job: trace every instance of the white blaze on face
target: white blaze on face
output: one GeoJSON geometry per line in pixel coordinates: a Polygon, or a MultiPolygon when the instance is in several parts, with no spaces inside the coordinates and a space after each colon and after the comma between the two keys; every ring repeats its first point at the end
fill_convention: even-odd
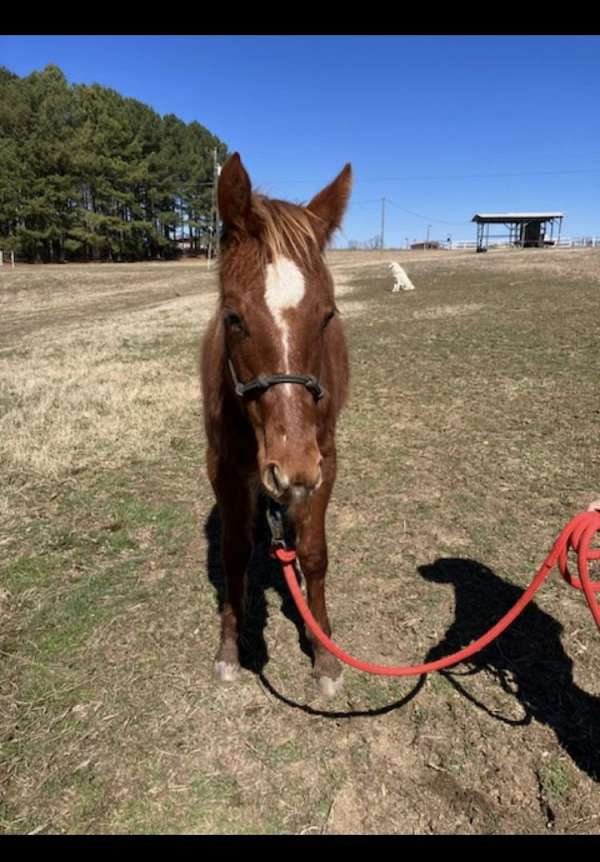
{"type": "MultiPolygon", "coordinates": [[[[266,275],[265,301],[281,334],[284,366],[282,372],[290,373],[289,360],[290,335],[288,323],[284,320],[284,312],[297,307],[305,294],[305,282],[301,271],[292,261],[284,257],[280,257],[267,266],[266,275]]],[[[285,384],[287,390],[291,384],[285,384]]]]}

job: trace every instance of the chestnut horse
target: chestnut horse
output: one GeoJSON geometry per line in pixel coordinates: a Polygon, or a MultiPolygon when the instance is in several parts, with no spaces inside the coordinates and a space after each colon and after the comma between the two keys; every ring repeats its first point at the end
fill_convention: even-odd
{"type": "MultiPolygon", "coordinates": [[[[351,168],[348,163],[336,179],[303,207],[255,194],[237,152],[225,163],[218,183],[218,201],[222,224],[219,306],[207,329],[202,351],[202,375],[208,475],[218,502],[221,524],[221,561],[226,580],[226,596],[222,611],[220,644],[215,661],[215,673],[221,681],[233,681],[239,670],[239,638],[242,632],[246,570],[251,556],[258,497],[263,492],[285,508],[295,528],[297,557],[306,583],[308,603],[314,616],[327,635],[331,633],[323,589],[328,560],[324,518],[336,476],[335,426],[347,393],[349,373],[344,330],[335,305],[333,282],[323,256],[326,244],[341,222],[351,191],[351,168]]],[[[341,685],[341,665],[313,640],[314,673],[324,694],[334,694],[341,685]]]]}

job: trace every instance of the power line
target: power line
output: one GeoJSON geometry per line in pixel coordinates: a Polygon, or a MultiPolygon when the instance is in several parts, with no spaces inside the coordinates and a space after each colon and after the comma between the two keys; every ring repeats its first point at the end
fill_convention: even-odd
{"type": "Polygon", "coordinates": [[[352,201],[350,202],[350,206],[358,206],[362,205],[380,203],[381,199],[382,198],[377,198],[373,199],[364,201],[352,201]]]}
{"type": "MultiPolygon", "coordinates": [[[[398,182],[421,181],[501,178],[535,176],[550,176],[576,174],[587,174],[600,173],[600,167],[595,168],[527,171],[517,172],[481,173],[471,174],[454,174],[421,176],[417,175],[398,177],[358,178],[355,183],[380,182],[398,182]]],[[[304,184],[316,185],[323,180],[272,180],[262,185],[304,184]]],[[[213,182],[197,183],[198,186],[212,186],[213,182]]],[[[379,202],[380,198],[359,203],[366,203],[379,202]]]]}
{"type": "Polygon", "coordinates": [[[439,219],[414,212],[401,206],[390,199],[385,200],[402,211],[430,222],[434,222],[454,226],[463,226],[471,223],[470,220],[457,223],[439,219]]]}
{"type": "MultiPolygon", "coordinates": [[[[588,169],[569,169],[549,171],[536,171],[459,175],[417,176],[378,178],[367,178],[359,180],[359,182],[388,182],[421,181],[452,179],[503,178],[509,177],[561,175],[568,174],[581,174],[600,173],[600,168],[592,168],[588,169]]],[[[401,206],[388,198],[383,197],[360,201],[351,201],[349,208],[366,205],[381,204],[381,235],[383,244],[385,216],[385,206],[386,202],[406,213],[429,222],[453,226],[462,227],[471,224],[471,220],[452,222],[422,214],[401,206]]],[[[271,181],[268,185],[283,184],[316,184],[317,181],[307,180],[285,180],[283,181],[271,181]]],[[[203,183],[199,185],[214,186],[214,183],[203,183]]]]}
{"type": "MultiPolygon", "coordinates": [[[[362,178],[356,180],[357,184],[371,182],[395,182],[418,181],[475,179],[498,178],[533,176],[551,176],[567,174],[581,174],[600,173],[600,167],[595,168],[550,170],[541,170],[514,172],[481,173],[461,175],[454,174],[422,176],[416,175],[397,177],[362,178]]],[[[321,180],[272,180],[270,184],[318,184],[321,180]]]]}
{"type": "Polygon", "coordinates": [[[378,198],[365,201],[361,201],[357,202],[351,201],[348,208],[351,209],[356,206],[371,204],[382,204],[382,200],[386,203],[391,204],[402,211],[430,222],[436,222],[453,226],[463,226],[471,223],[470,220],[457,223],[439,219],[421,214],[405,208],[390,199],[386,197],[384,198],[378,198]]]}
{"type": "Polygon", "coordinates": [[[387,182],[414,181],[451,180],[478,179],[519,177],[532,176],[548,176],[572,174],[581,174],[600,173],[600,168],[592,168],[590,169],[574,169],[539,171],[507,172],[471,174],[463,175],[450,175],[410,176],[398,177],[366,178],[358,180],[358,182],[387,182]]]}

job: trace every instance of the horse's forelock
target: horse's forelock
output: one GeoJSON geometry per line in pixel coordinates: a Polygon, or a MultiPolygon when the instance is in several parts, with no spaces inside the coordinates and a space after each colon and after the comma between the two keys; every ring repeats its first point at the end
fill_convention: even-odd
{"type": "Polygon", "coordinates": [[[252,210],[260,225],[259,237],[265,257],[271,261],[291,253],[308,265],[320,251],[315,225],[317,217],[301,206],[255,194],[252,200],[252,210]]]}

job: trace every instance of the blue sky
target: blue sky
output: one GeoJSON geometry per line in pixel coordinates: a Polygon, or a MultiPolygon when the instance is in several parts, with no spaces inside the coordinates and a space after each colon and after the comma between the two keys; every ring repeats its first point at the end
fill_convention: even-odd
{"type": "Polygon", "coordinates": [[[219,36],[13,36],[0,38],[0,63],[22,76],[53,62],[62,68],[71,83],[100,83],[149,104],[161,114],[172,112],[186,121],[199,120],[241,155],[255,185],[273,196],[306,201],[350,161],[356,174],[353,197],[338,244],[373,237],[380,231],[381,198],[386,197],[386,245],[396,245],[425,236],[429,224],[431,238],[475,239],[475,228],[469,221],[476,211],[560,210],[567,214],[563,235],[600,234],[600,37],[550,36],[440,36],[422,37],[400,36],[219,36]]]}

